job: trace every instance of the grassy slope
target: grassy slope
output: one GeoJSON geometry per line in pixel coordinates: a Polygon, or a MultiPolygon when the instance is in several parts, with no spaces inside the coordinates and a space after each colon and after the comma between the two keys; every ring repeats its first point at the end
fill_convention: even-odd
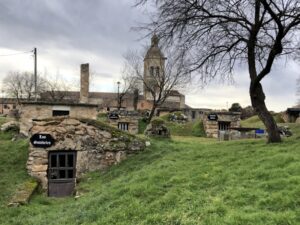
{"type": "MultiPolygon", "coordinates": [[[[11,133],[6,133],[0,132],[0,210],[2,210],[1,206],[5,205],[11,196],[17,188],[23,182],[29,178],[25,169],[25,165],[28,157],[27,152],[28,148],[28,144],[26,140],[20,140],[13,142],[11,141],[13,134],[11,133]]],[[[5,122],[6,118],[0,118],[0,125],[5,122]]]]}
{"type": "MultiPolygon", "coordinates": [[[[53,199],[40,195],[36,195],[30,205],[17,208],[2,208],[0,212],[0,224],[123,224],[203,224],[207,225],[226,224],[230,225],[239,224],[243,225],[252,224],[300,224],[300,126],[293,125],[293,129],[297,134],[283,143],[267,145],[263,140],[255,140],[220,142],[210,139],[187,137],[176,137],[171,141],[153,140],[152,145],[146,152],[132,157],[106,172],[100,173],[91,173],[83,179],[78,188],[84,195],[77,200],[72,198],[58,199],[53,199]]],[[[0,156],[1,163],[5,160],[0,156]]],[[[20,162],[24,162],[23,158],[20,162]]]]}
{"type": "MultiPolygon", "coordinates": [[[[253,116],[245,120],[242,120],[241,122],[241,126],[244,127],[249,127],[260,128],[264,129],[265,127],[264,125],[257,115],[255,116],[253,116]]],[[[279,114],[275,114],[274,116],[273,114],[274,120],[275,118],[276,123],[281,123],[285,122],[281,119],[279,114]]]]}
{"type": "Polygon", "coordinates": [[[173,122],[167,121],[166,124],[166,126],[170,129],[171,135],[182,136],[197,136],[204,137],[205,135],[204,129],[203,126],[202,121],[197,121],[182,123],[173,122]]]}

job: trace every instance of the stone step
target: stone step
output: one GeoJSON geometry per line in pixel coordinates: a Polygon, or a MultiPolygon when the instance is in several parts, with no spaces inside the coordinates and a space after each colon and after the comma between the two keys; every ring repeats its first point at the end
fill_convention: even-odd
{"type": "Polygon", "coordinates": [[[29,180],[29,181],[24,182],[17,190],[15,194],[12,197],[7,206],[10,207],[19,207],[17,206],[28,204],[29,201],[32,195],[35,191],[37,189],[38,185],[37,181],[33,180],[29,180]]]}

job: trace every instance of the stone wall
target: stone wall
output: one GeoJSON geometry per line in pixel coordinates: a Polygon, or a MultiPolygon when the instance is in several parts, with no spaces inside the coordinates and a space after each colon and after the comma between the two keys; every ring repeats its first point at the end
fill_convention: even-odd
{"type": "MultiPolygon", "coordinates": [[[[53,104],[49,104],[41,103],[43,104],[36,103],[33,103],[29,104],[23,104],[18,107],[20,118],[20,133],[25,134],[23,135],[28,136],[28,132],[31,127],[32,127],[33,123],[32,121],[35,119],[39,119],[39,120],[52,117],[53,109],[58,106],[53,104]]],[[[97,107],[92,105],[87,105],[80,104],[76,105],[65,105],[65,107],[68,107],[70,112],[69,116],[71,117],[96,119],[98,114],[97,107]]],[[[64,105],[59,105],[59,106],[63,106],[64,105]]]]}
{"type": "Polygon", "coordinates": [[[240,113],[228,112],[208,112],[204,114],[203,119],[204,128],[206,133],[207,137],[218,138],[219,134],[219,122],[230,122],[230,127],[240,127],[240,113]],[[217,120],[210,120],[208,119],[208,115],[212,113],[215,114],[217,114],[218,118],[217,120]]]}
{"type": "Polygon", "coordinates": [[[187,117],[189,121],[202,120],[203,120],[203,119],[205,115],[205,113],[208,113],[213,110],[201,108],[187,108],[183,110],[184,113],[187,117]]]}
{"type": "Polygon", "coordinates": [[[145,143],[141,140],[132,135],[125,133],[98,121],[83,119],[77,119],[66,117],[60,117],[58,118],[54,118],[39,120],[34,120],[32,128],[30,130],[31,135],[38,133],[41,134],[49,134],[53,137],[55,141],[54,145],[48,148],[37,148],[30,144],[29,151],[29,155],[27,163],[27,169],[29,174],[39,180],[44,190],[47,190],[48,186],[48,178],[47,174],[48,170],[48,156],[50,151],[76,151],[77,158],[76,167],[76,178],[80,178],[85,172],[92,171],[101,170],[118,163],[127,158],[128,155],[142,151],[145,147],[145,143]]]}
{"type": "Polygon", "coordinates": [[[137,116],[121,116],[120,114],[119,119],[109,119],[109,121],[108,121],[110,125],[116,128],[118,128],[118,124],[121,123],[128,123],[128,132],[131,134],[137,134],[138,132],[138,121],[139,117],[137,116]]]}

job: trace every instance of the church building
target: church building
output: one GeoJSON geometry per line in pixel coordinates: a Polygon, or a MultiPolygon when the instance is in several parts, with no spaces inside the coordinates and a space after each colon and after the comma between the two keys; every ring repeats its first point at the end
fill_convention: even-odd
{"type": "MultiPolygon", "coordinates": [[[[53,93],[46,92],[41,94],[41,101],[55,101],[59,100],[60,103],[72,103],[91,104],[98,105],[98,108],[102,111],[110,111],[118,109],[118,99],[119,93],[111,92],[89,92],[89,64],[82,64],[81,67],[80,92],[69,91],[65,92],[57,91],[53,93]]],[[[149,90],[149,86],[153,90],[156,84],[155,79],[164,75],[165,65],[166,58],[158,45],[159,40],[155,33],[151,39],[151,45],[144,58],[144,77],[143,94],[138,96],[137,110],[149,110],[152,108],[153,98],[149,90]]],[[[185,96],[176,90],[171,90],[169,96],[161,106],[156,110],[161,111],[171,111],[182,110],[186,108],[185,101],[185,96]]],[[[130,111],[134,110],[134,93],[126,93],[122,100],[121,110],[125,110],[130,111]]]]}

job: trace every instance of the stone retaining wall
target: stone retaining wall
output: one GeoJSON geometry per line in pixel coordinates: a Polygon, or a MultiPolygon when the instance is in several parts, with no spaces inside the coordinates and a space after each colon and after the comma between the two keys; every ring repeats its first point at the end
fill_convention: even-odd
{"type": "Polygon", "coordinates": [[[139,117],[137,116],[119,116],[119,119],[113,120],[115,119],[108,119],[110,125],[116,128],[118,128],[118,124],[121,123],[127,123],[128,125],[128,132],[131,134],[137,134],[138,132],[138,121],[139,117]]]}

